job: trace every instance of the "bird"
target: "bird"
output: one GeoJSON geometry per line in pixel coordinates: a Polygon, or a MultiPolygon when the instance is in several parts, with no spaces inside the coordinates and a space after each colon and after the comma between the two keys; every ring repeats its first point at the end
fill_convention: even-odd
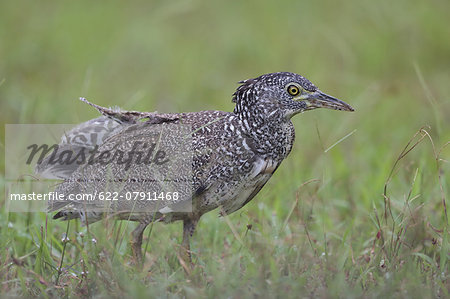
{"type": "MultiPolygon", "coordinates": [[[[69,149],[87,163],[50,163],[50,156],[37,163],[36,172],[48,177],[64,180],[56,187],[56,192],[66,195],[86,193],[98,195],[102,192],[111,191],[111,199],[106,206],[98,200],[91,202],[68,200],[51,202],[47,211],[56,212],[54,219],[68,220],[78,218],[87,225],[107,217],[138,222],[132,234],[131,246],[133,258],[137,263],[142,262],[142,242],[144,229],[152,222],[170,223],[182,220],[183,232],[180,252],[183,261],[191,262],[190,240],[202,215],[216,209],[220,209],[220,215],[228,215],[240,209],[252,200],[269,180],[293,148],[295,132],[291,117],[313,109],[322,108],[345,111],[355,111],[350,105],[323,92],[307,79],[299,74],[288,72],[276,72],[241,81],[232,96],[232,101],[235,105],[233,112],[217,111],[208,111],[177,113],[126,111],[119,108],[106,108],[80,99],[98,110],[102,115],[79,125],[63,135],[58,148],[62,150],[59,159],[69,149]],[[170,152],[178,150],[175,163],[157,166],[153,147],[151,163],[131,163],[101,163],[100,153],[115,151],[133,153],[137,156],[137,145],[149,148],[156,143],[170,152]],[[129,194],[140,195],[139,190],[145,190],[143,196],[153,190],[164,191],[164,180],[155,179],[160,173],[171,170],[169,185],[180,188],[177,200],[133,200],[129,194]],[[88,164],[87,152],[95,149],[97,154],[88,164]],[[115,182],[117,192],[113,192],[111,181],[115,182]],[[173,149],[180,146],[185,146],[184,150],[173,149]]],[[[159,157],[160,162],[170,160],[159,157]]]]}

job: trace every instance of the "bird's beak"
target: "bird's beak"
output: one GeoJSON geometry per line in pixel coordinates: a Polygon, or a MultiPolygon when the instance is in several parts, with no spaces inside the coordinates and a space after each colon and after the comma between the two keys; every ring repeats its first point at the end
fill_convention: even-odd
{"type": "Polygon", "coordinates": [[[337,110],[348,111],[354,111],[354,109],[348,104],[338,99],[324,93],[319,90],[317,90],[310,94],[307,98],[303,100],[308,106],[307,110],[318,108],[325,108],[337,110]]]}

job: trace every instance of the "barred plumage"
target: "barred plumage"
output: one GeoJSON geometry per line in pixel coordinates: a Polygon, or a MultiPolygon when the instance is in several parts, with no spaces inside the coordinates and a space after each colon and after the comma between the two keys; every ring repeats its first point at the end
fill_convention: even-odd
{"type": "MultiPolygon", "coordinates": [[[[322,107],[340,110],[353,111],[352,107],[341,101],[325,94],[304,77],[293,73],[283,72],[267,74],[253,79],[242,81],[231,99],[236,103],[234,112],[210,111],[170,114],[150,113],[107,109],[93,104],[104,116],[88,121],[76,127],[63,138],[61,146],[71,145],[83,148],[91,148],[96,145],[100,145],[99,149],[107,149],[119,146],[131,148],[130,139],[146,142],[144,135],[135,136],[132,129],[137,126],[144,131],[157,125],[167,127],[170,133],[170,124],[174,125],[181,124],[190,126],[192,130],[192,188],[187,200],[192,206],[192,210],[179,212],[178,207],[165,203],[153,212],[145,212],[141,209],[130,212],[120,212],[114,215],[119,219],[131,220],[141,222],[133,234],[133,254],[138,261],[142,258],[141,253],[142,234],[146,226],[153,221],[161,221],[170,222],[182,220],[184,224],[183,245],[185,257],[189,258],[189,239],[193,232],[198,221],[203,214],[219,207],[222,213],[232,213],[245,205],[259,192],[292,149],[295,136],[294,128],[290,118],[296,114],[309,110],[322,107]],[[82,140],[71,139],[72,135],[79,135],[86,136],[95,136],[94,141],[87,137],[82,140]]],[[[100,182],[108,169],[101,166],[70,167],[62,170],[54,169],[45,160],[36,170],[42,173],[57,173],[53,176],[66,179],[56,190],[64,194],[104,190],[106,185],[100,182]],[[90,183],[83,182],[83,178],[92,178],[90,183]]],[[[54,204],[50,209],[58,212],[54,218],[72,219],[77,217],[88,223],[100,220],[103,213],[89,211],[88,206],[70,202],[62,202],[54,204]]],[[[112,172],[114,176],[125,176],[122,166],[114,165],[112,172]]],[[[119,208],[131,204],[123,199],[114,204],[119,208]]],[[[145,171],[145,167],[136,171],[145,171]]],[[[129,186],[125,183],[125,190],[129,186]]]]}

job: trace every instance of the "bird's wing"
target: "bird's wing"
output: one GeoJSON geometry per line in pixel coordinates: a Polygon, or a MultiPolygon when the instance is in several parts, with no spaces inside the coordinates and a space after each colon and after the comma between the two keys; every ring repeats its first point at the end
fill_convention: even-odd
{"type": "Polygon", "coordinates": [[[189,149],[189,143],[182,138],[186,133],[176,124],[154,124],[138,123],[128,125],[116,133],[106,138],[98,148],[96,157],[92,161],[86,161],[71,174],[69,178],[57,187],[56,192],[67,197],[80,196],[86,194],[93,195],[93,201],[69,202],[67,200],[56,203],[51,209],[63,208],[71,202],[74,210],[84,209],[88,212],[140,212],[153,213],[176,203],[167,198],[168,193],[177,193],[177,204],[175,208],[179,210],[190,208],[181,202],[192,198],[192,183],[185,177],[189,177],[191,164],[189,157],[192,153],[189,149]],[[109,193],[116,201],[105,202],[99,197],[109,193]],[[165,160],[155,158],[161,150],[165,155],[165,160]],[[103,153],[108,153],[108,158],[102,160],[103,153]],[[158,199],[161,194],[164,198],[158,199]]]}
{"type": "MultiPolygon", "coordinates": [[[[130,125],[138,123],[143,120],[142,124],[146,125],[159,124],[176,121],[180,118],[178,114],[161,114],[153,112],[124,111],[117,108],[115,109],[107,108],[91,103],[84,98],[80,98],[80,100],[97,109],[103,116],[84,122],[76,126],[68,132],[64,133],[58,146],[58,151],[61,155],[66,151],[72,151],[72,157],[76,157],[83,152],[86,154],[97,146],[101,145],[109,138],[119,133],[130,125]]],[[[66,164],[54,163],[60,157],[48,155],[41,161],[39,161],[35,168],[35,172],[45,178],[52,179],[68,179],[78,168],[80,164],[74,163],[66,164]]]]}
{"type": "Polygon", "coordinates": [[[59,163],[60,157],[62,157],[62,153],[71,153],[71,157],[75,157],[81,152],[85,151],[86,147],[81,146],[74,144],[59,144],[57,148],[50,154],[45,157],[42,161],[38,161],[35,167],[35,173],[46,179],[67,179],[77,170],[80,165],[75,162],[73,163],[59,163]]]}
{"type": "Polygon", "coordinates": [[[57,150],[48,155],[41,161],[39,161],[35,168],[35,172],[44,178],[53,179],[68,179],[72,174],[80,165],[74,161],[71,163],[58,163],[68,151],[72,153],[71,157],[76,157],[80,154],[87,155],[89,151],[102,144],[108,138],[123,129],[123,126],[118,122],[102,115],[101,117],[87,121],[78,125],[69,131],[64,133],[59,144],[58,145],[57,150]]]}

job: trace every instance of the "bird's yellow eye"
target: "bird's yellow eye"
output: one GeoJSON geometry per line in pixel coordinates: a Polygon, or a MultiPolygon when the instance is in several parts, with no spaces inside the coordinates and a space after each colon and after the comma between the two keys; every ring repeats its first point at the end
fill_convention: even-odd
{"type": "Polygon", "coordinates": [[[287,88],[288,93],[293,96],[295,96],[299,94],[300,90],[298,86],[294,85],[289,85],[287,88]]]}

